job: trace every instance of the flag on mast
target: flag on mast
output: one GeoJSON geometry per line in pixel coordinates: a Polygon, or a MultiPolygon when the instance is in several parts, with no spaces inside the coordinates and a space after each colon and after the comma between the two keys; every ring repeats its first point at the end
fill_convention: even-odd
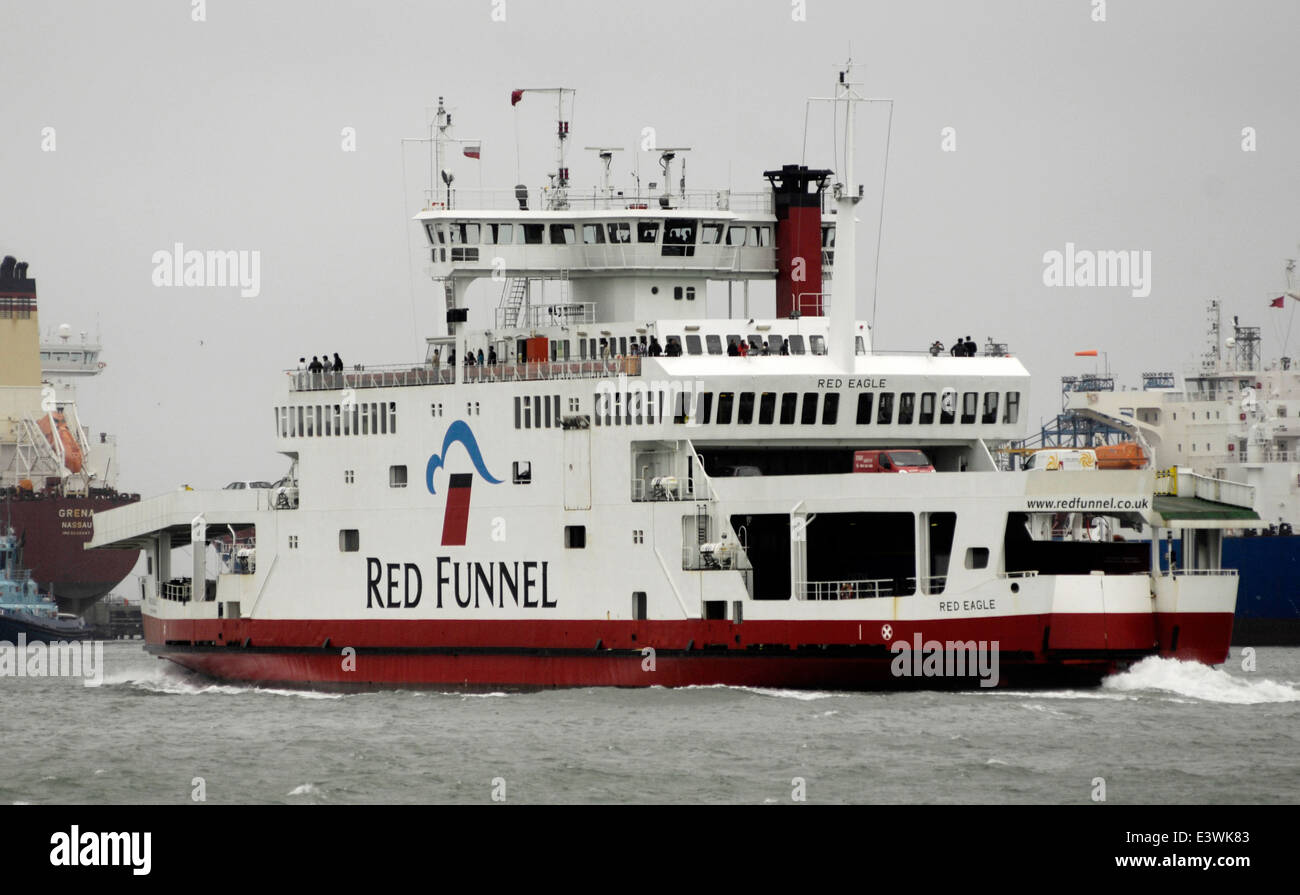
{"type": "Polygon", "coordinates": [[[464,156],[474,159],[481,159],[481,144],[476,143],[474,144],[468,144],[463,147],[463,152],[464,156]]]}
{"type": "Polygon", "coordinates": [[[524,91],[523,89],[516,89],[511,91],[511,105],[513,106],[517,105],[522,98],[524,91]]]}
{"type": "Polygon", "coordinates": [[[1270,307],[1279,308],[1283,308],[1285,296],[1279,296],[1278,298],[1272,299],[1270,303],[1270,307]]]}

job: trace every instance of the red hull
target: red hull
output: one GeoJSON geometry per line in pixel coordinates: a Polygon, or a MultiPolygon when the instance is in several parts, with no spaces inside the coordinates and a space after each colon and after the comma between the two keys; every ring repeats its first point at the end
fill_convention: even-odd
{"type": "Polygon", "coordinates": [[[122,506],[139,500],[137,495],[116,494],[102,497],[54,497],[10,500],[0,511],[0,524],[8,512],[14,532],[25,539],[23,562],[42,591],[52,589],[62,611],[80,613],[92,603],[112,590],[130,573],[138,558],[138,551],[100,550],[85,550],[83,545],[93,536],[93,513],[122,506]]]}
{"type": "Polygon", "coordinates": [[[1155,641],[1151,615],[1108,616],[1099,640],[1065,649],[1052,646],[1052,627],[1095,626],[1098,616],[1032,616],[889,623],[888,640],[880,622],[700,621],[585,621],[165,620],[144,616],[148,649],[187,668],[220,679],[261,683],[354,686],[556,687],[731,685],[814,689],[937,688],[979,686],[979,677],[898,676],[891,643],[922,641],[997,641],[1000,686],[1091,684],[1147,655],[1163,655],[1215,664],[1226,660],[1232,622],[1230,613],[1180,614],[1176,621],[1155,619],[1154,630],[1180,628],[1177,651],[1155,641]],[[653,669],[642,650],[654,648],[653,669]],[[356,650],[350,668],[344,648],[356,650]]]}

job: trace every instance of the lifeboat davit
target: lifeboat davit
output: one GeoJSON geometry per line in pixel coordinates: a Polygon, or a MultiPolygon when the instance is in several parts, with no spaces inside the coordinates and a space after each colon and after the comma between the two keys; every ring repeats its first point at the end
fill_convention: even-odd
{"type": "Polygon", "coordinates": [[[39,428],[53,447],[57,447],[56,436],[62,445],[64,466],[70,472],[74,474],[81,472],[83,461],[83,457],[81,449],[69,428],[64,415],[56,411],[41,417],[38,423],[39,428]]]}

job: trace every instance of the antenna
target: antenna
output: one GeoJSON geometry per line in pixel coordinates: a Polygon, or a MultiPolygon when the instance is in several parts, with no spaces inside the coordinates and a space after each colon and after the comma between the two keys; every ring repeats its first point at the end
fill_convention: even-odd
{"type": "Polygon", "coordinates": [[[556,151],[556,171],[549,175],[554,186],[548,203],[552,209],[564,209],[568,207],[567,192],[570,180],[569,171],[565,161],[566,144],[570,131],[570,122],[566,118],[564,105],[567,94],[569,101],[571,114],[575,90],[570,88],[522,88],[512,91],[512,105],[516,105],[525,93],[540,93],[555,94],[557,101],[556,151]]]}
{"type": "Polygon", "coordinates": [[[611,175],[611,166],[614,152],[625,151],[620,147],[609,147],[587,146],[585,150],[597,152],[599,158],[603,164],[602,185],[602,191],[607,199],[611,199],[613,194],[611,175]]]}
{"type": "MultiPolygon", "coordinates": [[[[670,207],[671,197],[671,169],[672,163],[679,153],[691,151],[691,147],[663,147],[658,150],[660,154],[659,164],[664,175],[663,184],[663,193],[660,198],[660,205],[665,208],[670,207]]],[[[682,158],[682,172],[680,183],[681,197],[685,199],[685,159],[682,158]]]]}

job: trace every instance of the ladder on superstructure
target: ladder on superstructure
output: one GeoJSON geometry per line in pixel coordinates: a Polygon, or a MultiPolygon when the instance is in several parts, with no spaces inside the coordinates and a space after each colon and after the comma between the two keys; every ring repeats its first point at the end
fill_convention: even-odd
{"type": "Polygon", "coordinates": [[[517,277],[509,279],[503,289],[502,298],[498,308],[498,325],[503,328],[513,328],[518,326],[520,317],[527,295],[527,279],[517,277]]]}

